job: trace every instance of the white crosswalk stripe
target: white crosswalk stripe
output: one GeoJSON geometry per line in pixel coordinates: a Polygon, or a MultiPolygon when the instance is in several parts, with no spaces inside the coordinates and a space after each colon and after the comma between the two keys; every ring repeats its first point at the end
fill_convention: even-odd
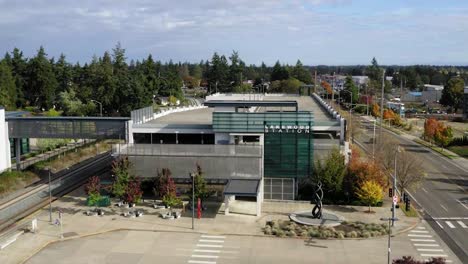
{"type": "MultiPolygon", "coordinates": [[[[432,236],[429,231],[426,231],[425,228],[421,226],[416,229],[411,231],[408,235],[413,245],[419,253],[422,258],[427,259],[433,257],[442,257],[447,258],[448,256],[432,236]]],[[[449,221],[445,221],[448,226],[452,228],[453,224],[449,221]]],[[[440,223],[436,221],[436,222],[442,229],[444,227],[440,223]]],[[[446,263],[450,263],[453,261],[447,260],[446,263]]]]}
{"type": "MultiPolygon", "coordinates": [[[[237,258],[233,255],[238,253],[238,251],[225,251],[224,242],[226,236],[214,235],[201,235],[197,242],[196,247],[193,249],[192,254],[187,263],[200,264],[217,264],[217,261],[221,258],[233,259],[237,258]],[[227,256],[223,254],[229,254],[227,256]]],[[[226,248],[232,248],[231,246],[226,248]]]]}
{"type": "Polygon", "coordinates": [[[457,221],[458,224],[463,228],[468,228],[468,226],[467,226],[461,221],[457,221]]]}
{"type": "Polygon", "coordinates": [[[449,221],[445,221],[446,224],[451,228],[455,228],[455,226],[449,221]]]}

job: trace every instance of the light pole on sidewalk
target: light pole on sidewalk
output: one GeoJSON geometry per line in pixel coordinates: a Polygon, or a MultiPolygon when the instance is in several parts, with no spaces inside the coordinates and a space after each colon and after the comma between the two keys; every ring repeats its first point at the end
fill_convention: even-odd
{"type": "MultiPolygon", "coordinates": [[[[393,192],[395,197],[397,194],[396,190],[397,180],[397,153],[401,152],[400,151],[400,147],[398,145],[395,150],[394,168],[393,183],[393,192]]],[[[394,226],[394,223],[396,206],[395,202],[392,201],[392,221],[391,225],[394,226]]]]}
{"type": "Polygon", "coordinates": [[[194,202],[195,188],[195,184],[194,182],[195,178],[195,174],[193,173],[191,173],[189,174],[192,181],[192,229],[194,229],[194,215],[195,217],[194,212],[195,208],[194,207],[194,202]]]}
{"type": "Polygon", "coordinates": [[[51,203],[52,199],[51,190],[51,170],[49,166],[48,171],[48,182],[49,198],[49,222],[52,223],[52,210],[51,203]]]}
{"type": "Polygon", "coordinates": [[[388,250],[387,263],[390,264],[391,262],[391,222],[398,221],[398,219],[393,217],[391,218],[380,218],[381,221],[388,221],[388,250]]]}

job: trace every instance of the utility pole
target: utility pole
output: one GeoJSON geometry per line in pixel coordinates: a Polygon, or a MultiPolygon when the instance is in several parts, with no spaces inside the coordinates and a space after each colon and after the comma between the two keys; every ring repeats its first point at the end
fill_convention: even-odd
{"type": "Polygon", "coordinates": [[[381,221],[388,221],[388,248],[387,259],[387,263],[390,264],[391,262],[391,227],[390,223],[393,221],[399,221],[397,220],[399,219],[391,217],[393,218],[380,218],[381,221]]]}
{"type": "Polygon", "coordinates": [[[381,100],[380,118],[380,128],[379,137],[379,141],[380,143],[382,139],[382,135],[383,127],[382,129],[383,124],[382,124],[384,108],[384,96],[385,78],[385,69],[383,69],[382,79],[382,83],[381,100]]]}
{"type": "Polygon", "coordinates": [[[314,88],[314,93],[317,93],[317,72],[315,69],[315,73],[314,88]]]}
{"type": "Polygon", "coordinates": [[[194,173],[190,173],[190,177],[192,180],[192,230],[194,230],[194,214],[195,206],[194,201],[195,189],[194,178],[195,180],[195,175],[194,173]]]}
{"type": "MultiPolygon", "coordinates": [[[[400,152],[399,146],[397,146],[397,148],[395,150],[394,169],[393,186],[393,192],[395,197],[397,194],[396,190],[397,182],[396,184],[397,176],[397,153],[400,152]]],[[[395,213],[396,207],[395,202],[392,202],[392,220],[391,224],[393,228],[394,225],[395,213]]]]}
{"type": "Polygon", "coordinates": [[[333,76],[332,81],[333,79],[332,90],[332,100],[331,104],[334,104],[334,99],[335,83],[336,83],[335,72],[333,72],[333,76]]]}
{"type": "Polygon", "coordinates": [[[372,159],[375,160],[375,141],[376,133],[375,135],[376,129],[376,121],[374,118],[373,125],[373,134],[372,149],[372,159]]]}

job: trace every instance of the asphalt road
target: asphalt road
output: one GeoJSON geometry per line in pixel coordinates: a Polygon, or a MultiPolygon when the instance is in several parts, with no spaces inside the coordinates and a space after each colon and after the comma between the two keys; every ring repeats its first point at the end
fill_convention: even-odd
{"type": "MultiPolygon", "coordinates": [[[[54,263],[110,263],[114,264],[125,263],[141,264],[146,263],[196,263],[201,264],[274,263],[347,263],[387,263],[387,238],[383,237],[375,239],[355,240],[318,240],[304,241],[303,239],[248,236],[241,236],[210,234],[136,231],[116,231],[98,235],[75,239],[51,244],[27,261],[28,264],[45,264],[54,259],[54,263]]],[[[392,258],[410,254],[416,254],[424,242],[411,242],[407,239],[408,235],[413,235],[418,241],[417,236],[429,236],[437,241],[438,237],[419,233],[403,234],[392,238],[392,258]]],[[[429,248],[438,252],[444,252],[443,248],[429,248]]],[[[417,231],[422,232],[426,230],[422,224],[417,231]]]]}
{"type": "MultiPolygon", "coordinates": [[[[397,134],[384,129],[385,134],[392,136],[401,146],[421,159],[424,169],[427,174],[426,180],[417,188],[409,193],[414,197],[412,202],[416,201],[423,211],[423,216],[435,231],[458,257],[462,263],[468,263],[468,172],[450,160],[433,151],[397,134]]],[[[371,138],[372,134],[372,125],[363,122],[364,131],[356,140],[371,152],[372,150],[371,138]]]]}

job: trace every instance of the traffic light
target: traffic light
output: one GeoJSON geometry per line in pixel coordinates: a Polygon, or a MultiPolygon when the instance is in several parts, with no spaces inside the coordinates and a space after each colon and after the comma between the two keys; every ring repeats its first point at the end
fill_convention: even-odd
{"type": "Polygon", "coordinates": [[[393,189],[391,188],[389,188],[389,197],[393,197],[393,189]]]}
{"type": "Polygon", "coordinates": [[[408,196],[405,201],[405,209],[406,211],[410,211],[410,200],[408,196]]]}
{"type": "Polygon", "coordinates": [[[404,193],[403,196],[403,200],[406,204],[406,200],[408,199],[408,197],[407,193],[404,193]]]}

